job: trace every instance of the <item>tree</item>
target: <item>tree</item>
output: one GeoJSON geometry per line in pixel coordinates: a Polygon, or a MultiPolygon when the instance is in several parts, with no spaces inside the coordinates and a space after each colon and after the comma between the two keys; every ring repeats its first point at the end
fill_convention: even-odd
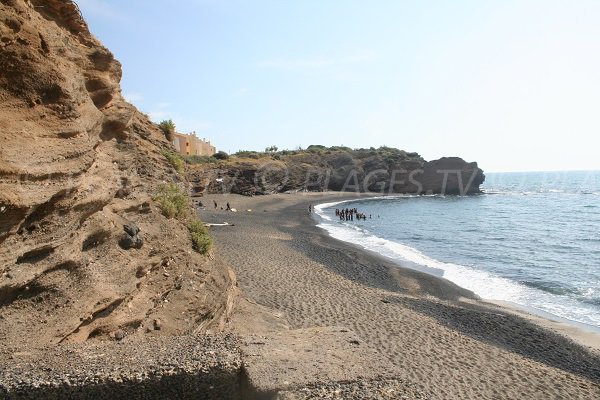
{"type": "Polygon", "coordinates": [[[278,147],[274,145],[271,146],[266,148],[265,151],[265,152],[269,153],[269,152],[273,153],[278,151],[278,147]]]}

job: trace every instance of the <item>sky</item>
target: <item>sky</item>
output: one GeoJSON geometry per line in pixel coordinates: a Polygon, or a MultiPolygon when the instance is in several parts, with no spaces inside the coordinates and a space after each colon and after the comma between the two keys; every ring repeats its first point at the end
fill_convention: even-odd
{"type": "Polygon", "coordinates": [[[156,122],[172,118],[180,132],[194,132],[210,140],[218,149],[231,153],[241,150],[260,150],[275,144],[280,149],[293,149],[314,144],[348,146],[354,148],[389,146],[420,153],[427,160],[457,155],[489,172],[512,171],[600,170],[600,1],[506,0],[489,1],[309,0],[77,0],[90,29],[123,65],[122,91],[125,97],[156,122]]]}

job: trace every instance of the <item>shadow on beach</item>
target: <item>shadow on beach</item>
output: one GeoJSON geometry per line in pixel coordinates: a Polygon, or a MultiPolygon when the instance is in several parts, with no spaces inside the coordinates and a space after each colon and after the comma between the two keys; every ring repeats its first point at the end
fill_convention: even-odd
{"type": "Polygon", "coordinates": [[[25,386],[9,393],[0,390],[0,398],[7,399],[42,399],[51,400],[74,399],[91,399],[95,400],[108,399],[197,399],[241,399],[240,386],[240,374],[227,371],[211,370],[208,374],[180,373],[174,375],[151,377],[141,381],[133,379],[125,379],[121,382],[114,381],[93,383],[85,382],[80,385],[73,385],[65,383],[58,384],[54,382],[53,387],[43,383],[35,386],[25,386]]]}
{"type": "Polygon", "coordinates": [[[600,356],[592,353],[580,345],[562,336],[528,321],[523,318],[498,311],[493,311],[483,306],[460,303],[460,305],[447,304],[421,299],[392,297],[386,300],[409,308],[419,313],[435,319],[442,324],[472,338],[504,349],[544,364],[582,376],[596,383],[600,383],[600,356]]]}
{"type": "MultiPolygon", "coordinates": [[[[414,280],[418,282],[417,294],[433,296],[448,303],[410,297],[391,296],[381,300],[386,303],[399,304],[421,314],[432,318],[447,327],[474,339],[503,349],[552,367],[582,376],[596,383],[600,383],[600,356],[567,338],[529,321],[524,318],[487,307],[458,301],[461,298],[478,299],[471,291],[460,287],[449,281],[417,271],[400,267],[382,257],[350,244],[335,240],[314,226],[310,217],[306,216],[308,223],[293,227],[280,229],[293,236],[294,240],[287,242],[289,246],[320,263],[333,272],[355,282],[371,287],[405,295],[413,295],[415,290],[405,285],[405,281],[414,280]]],[[[296,217],[302,218],[302,207],[293,207],[283,213],[290,215],[297,213],[296,217]]]]}

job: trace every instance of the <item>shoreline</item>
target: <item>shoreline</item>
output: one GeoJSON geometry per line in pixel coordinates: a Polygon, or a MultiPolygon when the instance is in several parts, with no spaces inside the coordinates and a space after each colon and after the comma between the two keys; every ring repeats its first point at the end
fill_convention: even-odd
{"type": "MultiPolygon", "coordinates": [[[[594,349],[600,352],[600,327],[566,318],[534,307],[521,304],[507,300],[498,300],[485,298],[473,293],[477,300],[481,302],[498,306],[513,313],[530,319],[534,322],[547,328],[553,329],[571,339],[583,345],[594,349]]],[[[396,264],[399,268],[415,270],[432,276],[436,278],[455,283],[441,276],[427,271],[431,268],[417,264],[412,266],[407,262],[390,257],[379,253],[366,247],[346,241],[332,237],[332,239],[340,241],[352,246],[356,246],[362,250],[386,259],[396,264]]],[[[338,202],[326,202],[320,203],[314,206],[321,206],[328,203],[328,207],[339,204],[348,203],[357,200],[382,198],[387,196],[371,196],[354,199],[341,200],[338,202]]],[[[330,235],[327,229],[318,226],[323,222],[317,213],[314,213],[315,226],[330,235]]],[[[471,290],[455,284],[465,290],[472,292],[471,290]]]]}
{"type": "Polygon", "coordinates": [[[234,268],[243,298],[261,308],[262,315],[247,309],[234,322],[233,331],[273,331],[321,326],[345,326],[356,332],[362,342],[395,365],[394,374],[437,398],[494,398],[500,393],[509,398],[543,398],[565,396],[600,397],[600,357],[597,334],[583,332],[548,321],[544,323],[508,307],[476,299],[471,292],[439,277],[403,267],[394,261],[358,246],[332,238],[308,213],[308,204],[357,199],[376,196],[333,193],[299,193],[249,197],[234,195],[207,195],[206,204],[231,202],[237,213],[209,209],[199,212],[201,219],[209,223],[229,222],[235,226],[210,228],[216,244],[215,254],[234,268]]]}

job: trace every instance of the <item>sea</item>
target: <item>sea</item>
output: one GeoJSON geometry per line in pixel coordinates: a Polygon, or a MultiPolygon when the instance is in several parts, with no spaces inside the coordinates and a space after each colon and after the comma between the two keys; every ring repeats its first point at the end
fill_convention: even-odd
{"type": "Polygon", "coordinates": [[[318,205],[314,208],[319,219],[319,227],[325,229],[332,237],[358,245],[397,261],[402,266],[412,268],[447,279],[487,300],[508,302],[547,317],[582,325],[597,331],[600,327],[600,171],[564,172],[487,173],[485,182],[481,187],[483,194],[468,196],[423,196],[395,195],[318,205]],[[368,216],[367,220],[342,222],[335,215],[335,208],[355,208],[368,216]]]}

